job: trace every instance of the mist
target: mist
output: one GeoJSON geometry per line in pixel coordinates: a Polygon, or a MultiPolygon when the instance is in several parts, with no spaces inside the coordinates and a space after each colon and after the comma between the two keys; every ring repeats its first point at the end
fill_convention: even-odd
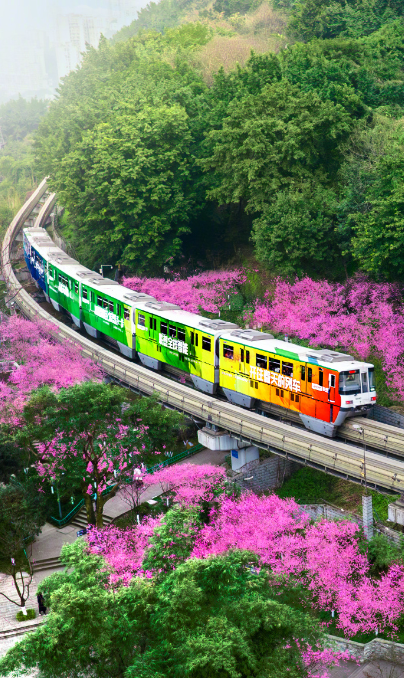
{"type": "Polygon", "coordinates": [[[0,19],[0,104],[20,95],[24,97],[52,98],[60,80],[76,67],[87,44],[97,46],[101,33],[109,38],[118,30],[135,19],[140,8],[147,4],[146,0],[56,0],[15,0],[2,7],[0,19]]]}

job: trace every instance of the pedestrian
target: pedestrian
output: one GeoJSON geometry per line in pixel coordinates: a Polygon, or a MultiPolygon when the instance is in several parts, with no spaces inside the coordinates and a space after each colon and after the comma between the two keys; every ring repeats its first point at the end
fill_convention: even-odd
{"type": "Polygon", "coordinates": [[[46,615],[46,609],[44,597],[43,597],[42,593],[40,593],[37,595],[37,599],[39,608],[39,615],[46,615]]]}

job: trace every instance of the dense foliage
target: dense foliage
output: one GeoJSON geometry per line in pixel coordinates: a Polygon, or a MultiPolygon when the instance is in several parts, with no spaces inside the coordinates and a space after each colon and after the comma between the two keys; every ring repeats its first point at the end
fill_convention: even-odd
{"type": "MultiPolygon", "coordinates": [[[[209,18],[185,24],[190,3],[161,1],[141,11],[138,20],[111,43],[102,40],[98,50],[88,49],[81,67],[66,78],[35,138],[40,167],[68,210],[64,234],[73,242],[81,259],[92,266],[104,262],[124,264],[131,273],[160,272],[166,263],[179,262],[182,253],[204,263],[212,260],[212,249],[218,261],[253,238],[257,258],[268,268],[282,274],[305,273],[339,276],[360,268],[375,276],[401,280],[404,276],[402,223],[404,214],[399,178],[403,172],[402,119],[404,100],[404,25],[400,3],[352,1],[348,3],[305,1],[277,5],[288,16],[288,33],[302,40],[276,53],[253,54],[246,64],[226,73],[223,69],[204,80],[200,57],[219,30],[209,18]]],[[[235,17],[255,10],[255,4],[225,1],[214,6],[213,14],[235,17]]]]}

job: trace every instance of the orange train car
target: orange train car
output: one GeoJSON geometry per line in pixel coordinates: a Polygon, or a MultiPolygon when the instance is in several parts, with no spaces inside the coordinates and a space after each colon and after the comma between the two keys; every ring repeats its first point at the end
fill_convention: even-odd
{"type": "Polygon", "coordinates": [[[368,363],[355,360],[352,356],[328,349],[316,350],[276,339],[272,335],[252,330],[237,329],[221,335],[219,342],[219,383],[229,402],[248,408],[259,407],[259,402],[271,403],[297,413],[305,427],[314,432],[334,437],[338,428],[348,416],[364,415],[377,401],[374,380],[374,366],[368,363]]]}

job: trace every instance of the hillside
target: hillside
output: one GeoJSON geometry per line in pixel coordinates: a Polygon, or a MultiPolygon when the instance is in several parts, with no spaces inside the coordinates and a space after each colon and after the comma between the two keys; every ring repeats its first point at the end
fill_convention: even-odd
{"type": "Polygon", "coordinates": [[[63,81],[58,100],[53,102],[35,137],[38,165],[66,208],[63,229],[83,261],[92,266],[121,263],[129,273],[161,273],[164,266],[210,267],[242,259],[252,246],[256,258],[271,274],[327,276],[339,280],[359,270],[381,279],[400,280],[404,277],[403,234],[404,213],[403,186],[404,26],[401,3],[375,2],[326,3],[309,0],[283,7],[217,0],[213,3],[163,0],[140,11],[139,18],[109,42],[102,40],[98,50],[88,49],[81,66],[63,81]]]}

